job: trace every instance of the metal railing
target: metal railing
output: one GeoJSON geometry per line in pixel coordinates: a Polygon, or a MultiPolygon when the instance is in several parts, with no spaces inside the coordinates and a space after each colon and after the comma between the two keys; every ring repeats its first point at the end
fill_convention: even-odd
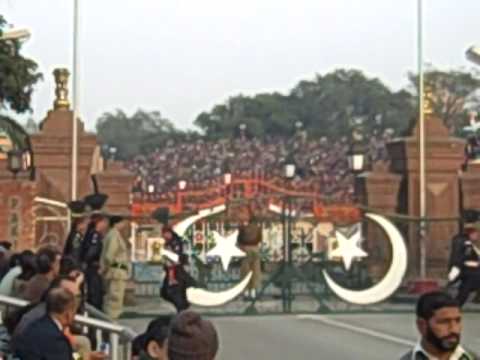
{"type": "MultiPolygon", "coordinates": [[[[97,339],[102,339],[102,333],[108,334],[108,336],[110,347],[110,360],[126,360],[130,359],[131,347],[131,343],[136,334],[132,329],[124,326],[112,323],[105,314],[87,304],[87,312],[100,319],[79,315],[75,315],[75,323],[87,328],[95,331],[97,339]]],[[[0,305],[17,308],[23,307],[29,304],[27,301],[20,299],[2,295],[0,295],[0,305]]]]}

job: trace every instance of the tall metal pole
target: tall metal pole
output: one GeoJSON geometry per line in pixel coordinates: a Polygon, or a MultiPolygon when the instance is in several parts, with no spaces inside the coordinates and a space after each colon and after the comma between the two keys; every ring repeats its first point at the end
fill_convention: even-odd
{"type": "Polygon", "coordinates": [[[79,27],[79,4],[80,0],[74,0],[73,25],[73,74],[72,78],[73,88],[73,112],[72,149],[72,157],[71,180],[71,200],[77,200],[77,180],[78,176],[77,172],[78,164],[78,123],[77,119],[79,111],[79,63],[78,59],[79,27]]]}
{"type": "Polygon", "coordinates": [[[426,178],[425,155],[425,134],[424,91],[423,47],[423,0],[418,0],[418,78],[419,113],[419,154],[420,172],[419,176],[420,182],[420,215],[421,219],[420,224],[419,240],[420,260],[420,274],[421,278],[426,278],[426,224],[425,220],[426,214],[426,178]]]}

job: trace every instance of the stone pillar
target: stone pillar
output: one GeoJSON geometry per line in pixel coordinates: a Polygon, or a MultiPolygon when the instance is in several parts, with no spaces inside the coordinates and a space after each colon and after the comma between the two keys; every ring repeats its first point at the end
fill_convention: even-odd
{"type": "MultiPolygon", "coordinates": [[[[54,110],[49,111],[38,133],[30,135],[36,168],[43,173],[61,194],[61,198],[54,198],[60,201],[69,201],[71,197],[71,183],[73,124],[73,111],[69,110],[68,93],[65,83],[68,79],[68,72],[56,69],[55,74],[57,86],[56,93],[57,97],[54,103],[54,110]]],[[[91,192],[90,176],[94,154],[97,144],[96,136],[85,132],[83,123],[78,120],[78,173],[77,182],[79,199],[91,192]]]]}
{"type": "MultiPolygon", "coordinates": [[[[460,203],[459,184],[459,172],[464,159],[465,140],[451,137],[440,119],[427,113],[425,125],[426,143],[426,160],[427,218],[453,218],[459,216],[460,203]]],[[[404,180],[401,187],[399,197],[399,211],[414,217],[419,217],[420,213],[419,162],[419,129],[417,123],[412,136],[395,140],[387,145],[391,160],[392,171],[404,175],[404,180]]],[[[427,276],[435,278],[440,277],[444,278],[447,270],[447,263],[451,238],[458,232],[458,222],[431,222],[428,227],[427,244],[427,276]]],[[[414,277],[419,275],[420,252],[419,248],[418,223],[410,223],[408,231],[409,269],[409,276],[414,277]]]]}
{"type": "Polygon", "coordinates": [[[135,177],[136,176],[124,168],[122,162],[109,162],[105,170],[96,174],[99,187],[102,193],[108,194],[109,198],[106,205],[106,210],[115,213],[130,213],[131,195],[131,190],[135,177]]]}
{"type": "Polygon", "coordinates": [[[462,173],[461,178],[463,201],[463,209],[480,209],[480,163],[470,162],[467,167],[466,171],[462,173]]]}
{"type": "MultiPolygon", "coordinates": [[[[389,172],[387,163],[378,163],[373,165],[372,171],[361,175],[358,177],[360,193],[363,195],[364,204],[368,207],[382,214],[391,214],[397,212],[398,202],[398,194],[402,177],[403,176],[389,172]]],[[[391,250],[387,239],[383,230],[375,224],[368,222],[366,229],[366,244],[363,246],[368,254],[367,262],[370,269],[370,274],[375,278],[381,278],[385,273],[391,261],[391,250]]]]}

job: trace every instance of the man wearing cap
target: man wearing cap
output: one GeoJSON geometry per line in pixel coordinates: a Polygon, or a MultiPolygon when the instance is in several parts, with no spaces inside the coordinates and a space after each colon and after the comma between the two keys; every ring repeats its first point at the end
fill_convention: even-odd
{"type": "Polygon", "coordinates": [[[183,251],[183,242],[180,236],[173,231],[170,227],[164,226],[162,229],[162,237],[164,238],[165,242],[164,248],[177,255],[178,257],[178,261],[170,260],[166,259],[167,263],[164,267],[165,276],[161,291],[161,296],[166,300],[172,303],[178,312],[187,309],[190,305],[187,298],[186,290],[189,286],[193,286],[195,282],[187,272],[183,266],[187,261],[187,258],[183,251]]]}
{"type": "Polygon", "coordinates": [[[90,223],[82,245],[81,254],[81,260],[82,266],[85,270],[85,274],[87,291],[87,302],[96,308],[102,311],[103,305],[103,282],[100,273],[100,260],[102,249],[102,241],[109,228],[108,218],[101,210],[109,197],[103,194],[96,193],[86,197],[84,201],[91,212],[90,223]]]}
{"type": "Polygon", "coordinates": [[[250,210],[247,221],[239,227],[239,231],[237,241],[241,250],[246,253],[246,257],[243,258],[241,264],[241,275],[243,279],[250,271],[253,275],[247,287],[247,298],[256,299],[256,293],[261,281],[261,268],[260,247],[263,239],[262,228],[255,221],[250,210]]]}
{"type": "Polygon", "coordinates": [[[63,254],[64,258],[68,256],[72,258],[80,265],[81,259],[82,243],[88,228],[89,220],[88,215],[85,208],[85,203],[82,201],[73,201],[69,203],[69,206],[71,213],[72,224],[70,232],[65,243],[63,254]]]}
{"type": "Polygon", "coordinates": [[[104,239],[103,244],[103,248],[100,261],[101,272],[103,276],[105,289],[104,301],[104,312],[113,319],[118,319],[122,312],[126,286],[129,275],[129,250],[126,241],[121,233],[128,224],[124,217],[120,216],[110,216],[110,229],[104,239]]]}
{"type": "Polygon", "coordinates": [[[176,316],[171,325],[170,333],[167,344],[168,360],[214,360],[218,351],[219,347],[218,335],[216,329],[210,321],[202,319],[200,315],[192,311],[187,310],[180,313],[176,316]]]}
{"type": "Polygon", "coordinates": [[[478,248],[479,234],[478,230],[471,225],[467,225],[462,236],[458,236],[453,239],[450,260],[450,270],[448,276],[448,280],[451,282],[460,281],[460,285],[457,297],[457,300],[462,307],[467,300],[471,292],[479,291],[480,287],[480,249],[478,248]]]}

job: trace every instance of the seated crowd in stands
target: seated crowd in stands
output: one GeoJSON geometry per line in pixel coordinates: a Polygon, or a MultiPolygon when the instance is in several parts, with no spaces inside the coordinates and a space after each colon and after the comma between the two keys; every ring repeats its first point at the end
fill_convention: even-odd
{"type": "MultiPolygon", "coordinates": [[[[84,295],[82,289],[85,276],[78,265],[69,257],[62,258],[61,253],[55,246],[49,245],[44,246],[35,253],[27,250],[17,254],[10,254],[10,244],[3,241],[0,245],[0,295],[15,297],[28,301],[28,305],[17,309],[5,308],[3,318],[4,327],[0,329],[0,358],[28,360],[61,360],[72,359],[75,352],[84,360],[97,360],[109,358],[104,352],[91,350],[96,348],[96,337],[93,333],[85,334],[82,327],[74,323],[75,314],[84,312],[84,295]]],[[[146,332],[135,339],[132,348],[135,359],[162,359],[179,360],[186,359],[213,360],[218,349],[218,341],[217,334],[212,324],[193,312],[186,311],[173,319],[169,316],[162,316],[150,323],[146,332]]]]}
{"type": "MultiPolygon", "coordinates": [[[[297,170],[297,176],[292,183],[294,190],[321,193],[332,202],[347,203],[352,199],[353,189],[353,178],[348,168],[347,155],[350,141],[345,137],[336,142],[324,137],[317,139],[308,139],[305,133],[300,131],[297,135],[291,138],[275,137],[267,137],[263,140],[241,136],[237,138],[214,141],[199,140],[193,143],[176,142],[172,139],[149,155],[139,155],[127,164],[128,168],[138,176],[133,191],[152,201],[174,201],[179,180],[187,180],[187,190],[203,190],[223,184],[223,173],[227,167],[235,178],[253,178],[265,180],[274,183],[282,184],[283,165],[289,154],[293,154],[297,170]]],[[[386,142],[390,140],[393,134],[392,129],[387,129],[383,133],[375,132],[369,137],[368,152],[371,161],[387,160],[386,142]]]]}

